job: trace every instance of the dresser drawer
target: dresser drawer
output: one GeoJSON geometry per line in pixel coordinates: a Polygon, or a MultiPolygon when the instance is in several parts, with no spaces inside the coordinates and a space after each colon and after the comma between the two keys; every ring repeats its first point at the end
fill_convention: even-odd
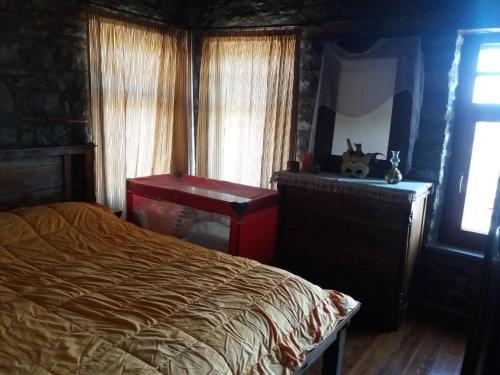
{"type": "Polygon", "coordinates": [[[410,224],[412,208],[412,204],[397,204],[381,201],[375,201],[365,198],[354,197],[344,194],[334,194],[311,190],[291,187],[287,188],[281,197],[281,209],[282,217],[288,220],[311,223],[315,225],[319,222],[329,222],[334,218],[351,222],[358,224],[366,223],[370,225],[388,228],[394,228],[399,230],[407,228],[410,224]]]}
{"type": "Polygon", "coordinates": [[[404,254],[406,250],[406,246],[407,231],[399,229],[378,226],[371,223],[358,222],[349,220],[343,220],[337,217],[329,217],[318,215],[318,216],[306,218],[297,217],[289,218],[284,218],[281,223],[281,232],[287,234],[281,238],[286,242],[283,242],[282,252],[287,252],[288,248],[284,243],[289,243],[293,246],[294,243],[303,242],[308,244],[307,249],[307,253],[316,248],[318,252],[329,251],[334,244],[334,252],[345,247],[356,246],[357,252],[375,254],[382,257],[398,258],[404,254]]]}
{"type": "Polygon", "coordinates": [[[314,238],[310,238],[299,233],[295,235],[289,235],[286,239],[282,239],[280,257],[286,261],[293,259],[301,259],[308,262],[322,264],[328,271],[333,273],[338,272],[350,274],[351,276],[366,280],[393,281],[397,277],[402,255],[401,251],[395,251],[388,248],[369,246],[364,246],[354,243],[347,243],[341,244],[326,236],[317,236],[314,238]]]}
{"type": "Polygon", "coordinates": [[[411,203],[405,204],[398,204],[382,201],[376,201],[366,198],[355,197],[347,195],[343,195],[343,198],[337,209],[337,216],[347,219],[355,218],[358,220],[377,224],[381,226],[400,228],[404,228],[408,226],[410,222],[412,207],[411,203]]]}
{"type": "Polygon", "coordinates": [[[337,267],[332,263],[318,262],[317,260],[300,257],[291,257],[279,264],[279,266],[292,272],[324,288],[337,290],[349,294],[356,299],[364,298],[366,301],[372,294],[380,302],[386,304],[390,301],[394,302],[394,298],[399,292],[396,277],[389,277],[375,278],[373,274],[354,275],[349,268],[337,267]]]}
{"type": "Polygon", "coordinates": [[[308,216],[314,216],[320,213],[338,212],[342,204],[341,197],[338,195],[317,191],[293,187],[288,187],[280,191],[280,200],[281,204],[280,209],[282,209],[289,215],[300,215],[301,217],[308,216]]]}

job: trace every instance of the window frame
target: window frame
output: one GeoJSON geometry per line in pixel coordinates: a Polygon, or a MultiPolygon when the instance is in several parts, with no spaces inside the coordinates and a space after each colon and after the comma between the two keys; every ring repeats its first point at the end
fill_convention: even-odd
{"type": "Polygon", "coordinates": [[[500,33],[490,33],[488,34],[477,34],[465,35],[461,51],[461,58],[458,76],[459,81],[456,96],[451,149],[451,158],[449,164],[446,187],[445,202],[440,234],[440,240],[449,244],[481,252],[485,249],[488,235],[464,230],[461,227],[466,196],[475,130],[476,122],[500,122],[500,104],[485,104],[473,103],[474,82],[477,75],[476,69],[481,45],[487,43],[500,43],[500,33]]]}

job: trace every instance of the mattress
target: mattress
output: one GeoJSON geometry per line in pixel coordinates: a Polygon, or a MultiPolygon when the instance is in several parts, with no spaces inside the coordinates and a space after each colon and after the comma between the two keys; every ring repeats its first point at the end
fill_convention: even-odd
{"type": "Polygon", "coordinates": [[[317,346],[358,303],[340,292],[324,290],[288,272],[252,261],[209,250],[171,237],[151,232],[121,220],[101,206],[81,203],[59,203],[0,213],[0,374],[276,374],[291,374],[300,366],[306,354],[317,346]]]}

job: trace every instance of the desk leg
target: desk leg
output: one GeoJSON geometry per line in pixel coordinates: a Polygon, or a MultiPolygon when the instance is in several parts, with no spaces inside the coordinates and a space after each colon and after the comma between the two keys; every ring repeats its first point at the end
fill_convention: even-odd
{"type": "Polygon", "coordinates": [[[323,357],[322,371],[322,375],[341,375],[342,371],[342,361],[343,357],[344,347],[346,336],[347,326],[338,332],[338,336],[334,343],[324,352],[323,357]]]}

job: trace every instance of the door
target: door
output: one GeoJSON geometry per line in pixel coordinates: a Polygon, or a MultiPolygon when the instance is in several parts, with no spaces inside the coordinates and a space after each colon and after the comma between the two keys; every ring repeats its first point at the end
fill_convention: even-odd
{"type": "Polygon", "coordinates": [[[471,331],[468,338],[466,351],[464,361],[462,368],[462,375],[477,375],[500,374],[500,178],[499,180],[493,212],[491,226],[489,232],[488,247],[485,252],[481,295],[477,310],[473,320],[471,331]]]}

